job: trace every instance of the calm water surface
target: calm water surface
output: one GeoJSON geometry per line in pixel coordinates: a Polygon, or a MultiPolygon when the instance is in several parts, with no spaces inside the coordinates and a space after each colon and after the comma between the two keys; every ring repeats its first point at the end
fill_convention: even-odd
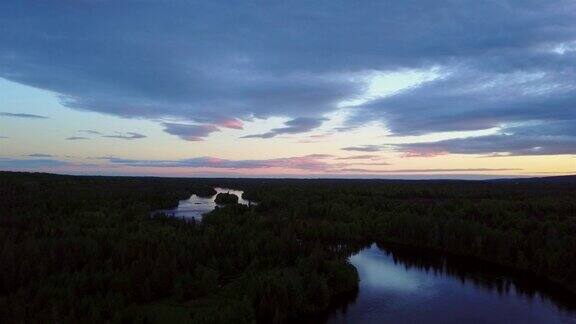
{"type": "Polygon", "coordinates": [[[181,200],[177,208],[170,210],[163,210],[162,212],[171,216],[201,220],[203,214],[207,213],[213,210],[217,205],[214,201],[218,193],[229,193],[237,195],[239,199],[238,203],[248,205],[249,201],[242,198],[243,191],[225,188],[216,187],[217,194],[210,197],[200,197],[194,194],[189,199],[181,200]]]}
{"type": "Polygon", "coordinates": [[[402,256],[389,250],[381,249],[375,244],[350,257],[350,261],[357,269],[361,280],[357,298],[345,307],[334,312],[328,319],[328,323],[576,323],[576,313],[573,308],[576,301],[571,299],[559,299],[548,295],[526,282],[519,282],[494,270],[482,269],[485,265],[474,265],[472,271],[451,265],[443,258],[431,258],[421,255],[402,256]]]}

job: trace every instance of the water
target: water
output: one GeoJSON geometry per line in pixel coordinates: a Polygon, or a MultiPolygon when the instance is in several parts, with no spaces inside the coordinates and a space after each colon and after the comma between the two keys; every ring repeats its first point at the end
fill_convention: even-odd
{"type": "Polygon", "coordinates": [[[202,218],[203,214],[207,213],[215,209],[217,205],[214,201],[218,193],[229,193],[237,195],[239,199],[238,203],[247,205],[251,202],[242,198],[243,191],[225,188],[216,187],[217,194],[210,197],[200,197],[194,194],[188,199],[179,201],[178,207],[171,210],[163,210],[159,212],[172,216],[198,220],[199,222],[202,218]]]}
{"type": "Polygon", "coordinates": [[[464,266],[460,262],[456,264],[445,257],[418,255],[386,249],[381,249],[375,244],[350,257],[351,263],[357,268],[360,278],[359,291],[355,301],[329,315],[328,323],[576,323],[575,300],[568,296],[558,297],[545,292],[532,281],[517,278],[480,262],[474,262],[464,266]]]}

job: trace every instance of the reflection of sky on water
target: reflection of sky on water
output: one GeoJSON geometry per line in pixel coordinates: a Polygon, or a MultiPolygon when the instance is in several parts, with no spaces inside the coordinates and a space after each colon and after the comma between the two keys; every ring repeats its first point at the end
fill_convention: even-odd
{"type": "MultiPolygon", "coordinates": [[[[514,288],[499,293],[497,289],[475,284],[468,280],[464,282],[458,277],[448,272],[427,271],[421,267],[415,266],[408,267],[401,258],[394,262],[394,257],[381,250],[375,244],[350,257],[350,261],[357,269],[361,280],[357,299],[349,305],[345,311],[339,309],[328,319],[328,323],[524,323],[576,323],[576,313],[559,309],[544,293],[539,293],[535,299],[518,293],[514,288]]],[[[467,274],[472,278],[480,274],[467,274]]]]}
{"type": "Polygon", "coordinates": [[[179,201],[179,205],[176,209],[163,211],[165,213],[172,216],[198,220],[198,221],[202,219],[202,215],[213,210],[217,205],[214,201],[218,193],[229,193],[237,195],[239,198],[239,203],[249,205],[248,201],[242,198],[243,191],[225,188],[216,187],[217,194],[211,197],[200,197],[194,194],[188,199],[179,201]]]}
{"type": "Polygon", "coordinates": [[[361,278],[360,289],[367,288],[375,290],[392,291],[399,293],[406,293],[413,292],[417,290],[430,289],[432,282],[421,278],[418,274],[407,271],[405,269],[394,264],[390,256],[381,253],[374,243],[370,248],[364,250],[360,253],[350,257],[350,261],[357,269],[361,278]]]}

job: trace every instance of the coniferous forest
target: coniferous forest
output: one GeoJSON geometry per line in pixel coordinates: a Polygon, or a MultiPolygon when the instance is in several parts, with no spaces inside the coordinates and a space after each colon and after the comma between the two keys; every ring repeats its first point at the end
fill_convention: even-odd
{"type": "Polygon", "coordinates": [[[358,288],[358,273],[347,259],[351,252],[370,243],[394,244],[454,255],[504,266],[559,286],[576,296],[576,183],[573,178],[490,181],[303,180],[273,179],[198,179],[65,176],[46,174],[0,172],[0,323],[66,323],[89,322],[135,323],[166,322],[220,323],[254,323],[312,322],[340,300],[353,296],[358,288]],[[191,195],[208,196],[215,194],[214,185],[244,190],[244,198],[258,203],[249,207],[232,203],[216,209],[199,221],[179,219],[151,212],[178,206],[178,201],[191,195]]]}

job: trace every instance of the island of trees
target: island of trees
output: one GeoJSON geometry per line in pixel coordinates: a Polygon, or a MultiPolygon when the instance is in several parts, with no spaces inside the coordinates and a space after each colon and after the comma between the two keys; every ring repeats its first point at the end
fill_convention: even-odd
{"type": "Polygon", "coordinates": [[[233,204],[237,204],[239,200],[239,198],[237,195],[229,193],[218,193],[215,199],[215,202],[220,205],[233,204]]]}
{"type": "Polygon", "coordinates": [[[444,181],[197,179],[85,177],[0,172],[0,323],[42,322],[108,322],[277,323],[314,320],[335,303],[353,297],[358,288],[358,273],[346,259],[351,252],[373,242],[401,245],[495,263],[559,285],[569,292],[576,293],[576,181],[496,181],[490,182],[444,181]],[[179,200],[204,192],[215,186],[243,189],[246,197],[259,203],[253,207],[230,203],[208,214],[199,222],[158,215],[150,211],[175,207],[179,200]]]}

